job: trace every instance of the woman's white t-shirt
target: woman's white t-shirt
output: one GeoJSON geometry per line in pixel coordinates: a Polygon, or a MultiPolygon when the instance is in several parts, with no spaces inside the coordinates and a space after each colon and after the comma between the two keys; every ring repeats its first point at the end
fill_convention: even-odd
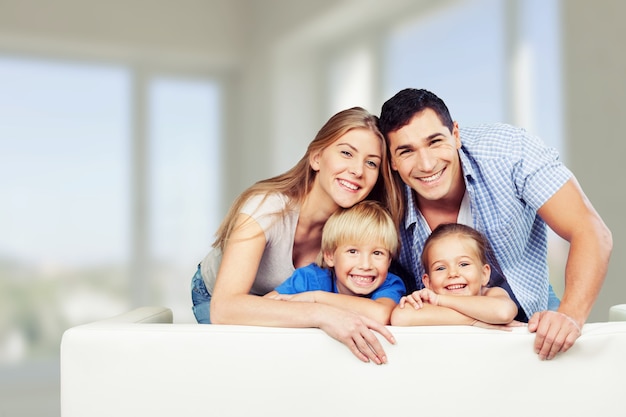
{"type": "MultiPolygon", "coordinates": [[[[295,269],[293,263],[293,246],[300,208],[286,210],[288,199],[284,194],[273,193],[266,196],[262,195],[252,196],[243,206],[240,212],[250,216],[259,224],[264,232],[266,240],[265,249],[250,294],[263,295],[271,291],[292,275],[295,269]]],[[[208,291],[212,294],[222,255],[220,248],[215,248],[201,261],[201,273],[208,291]]],[[[240,262],[247,262],[244,258],[240,262]]]]}

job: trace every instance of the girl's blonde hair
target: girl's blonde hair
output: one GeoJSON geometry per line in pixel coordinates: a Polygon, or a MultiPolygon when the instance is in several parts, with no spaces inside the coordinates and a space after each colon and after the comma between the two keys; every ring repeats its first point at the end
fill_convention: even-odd
{"type": "Polygon", "coordinates": [[[332,253],[342,244],[356,244],[360,242],[379,242],[389,251],[392,258],[397,255],[399,240],[396,225],[387,210],[376,201],[365,200],[349,208],[343,208],[333,213],[327,221],[323,229],[321,250],[316,263],[322,267],[327,267],[323,257],[323,253],[332,253]]]}
{"type": "Polygon", "coordinates": [[[428,263],[428,252],[430,248],[434,243],[443,238],[449,236],[455,236],[464,237],[472,240],[475,242],[478,256],[483,265],[488,264],[487,253],[488,248],[489,248],[487,240],[483,234],[471,227],[463,224],[455,223],[445,223],[437,226],[426,240],[423,249],[421,257],[422,266],[423,266],[426,273],[430,273],[428,263]]]}
{"type": "Polygon", "coordinates": [[[386,140],[379,130],[377,124],[378,118],[361,107],[354,107],[335,114],[324,124],[308,147],[304,155],[294,167],[282,174],[271,178],[259,181],[247,189],[236,199],[216,232],[216,239],[212,246],[223,249],[226,242],[232,234],[237,216],[240,212],[242,207],[252,196],[259,195],[266,196],[271,193],[280,193],[288,196],[288,203],[285,211],[293,209],[301,205],[304,199],[310,192],[316,173],[311,167],[309,162],[310,156],[322,151],[352,129],[366,129],[372,132],[381,140],[381,162],[378,180],[367,198],[378,201],[393,214],[394,218],[400,218],[396,212],[399,197],[392,185],[392,175],[388,157],[386,140]]]}

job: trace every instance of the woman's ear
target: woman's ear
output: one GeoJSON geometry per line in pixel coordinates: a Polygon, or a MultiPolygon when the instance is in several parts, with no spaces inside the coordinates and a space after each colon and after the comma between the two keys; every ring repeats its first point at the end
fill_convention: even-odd
{"type": "Polygon", "coordinates": [[[491,269],[489,264],[484,264],[482,273],[483,271],[482,286],[487,286],[487,283],[488,285],[490,279],[490,275],[491,269]]]}
{"type": "Polygon", "coordinates": [[[312,169],[316,172],[320,170],[320,161],[321,151],[317,151],[319,152],[312,153],[309,157],[309,163],[312,169]]]}

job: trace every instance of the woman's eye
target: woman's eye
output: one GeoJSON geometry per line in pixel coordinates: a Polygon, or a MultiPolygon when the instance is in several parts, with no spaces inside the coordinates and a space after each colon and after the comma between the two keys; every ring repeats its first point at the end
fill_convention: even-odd
{"type": "Polygon", "coordinates": [[[352,155],[351,152],[344,150],[341,151],[341,152],[344,156],[349,157],[353,156],[352,155]]]}
{"type": "Polygon", "coordinates": [[[378,164],[376,162],[372,161],[366,161],[366,165],[371,168],[375,168],[374,169],[378,168],[378,164]]]}

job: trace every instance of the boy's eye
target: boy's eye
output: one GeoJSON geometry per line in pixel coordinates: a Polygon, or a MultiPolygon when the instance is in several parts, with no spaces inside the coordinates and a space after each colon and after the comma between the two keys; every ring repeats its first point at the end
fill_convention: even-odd
{"type": "Polygon", "coordinates": [[[386,255],[385,251],[381,250],[375,250],[373,253],[374,255],[379,256],[384,256],[386,255]]]}
{"type": "Polygon", "coordinates": [[[348,249],[347,252],[351,254],[353,254],[357,253],[357,250],[352,248],[350,249],[348,249]]]}

